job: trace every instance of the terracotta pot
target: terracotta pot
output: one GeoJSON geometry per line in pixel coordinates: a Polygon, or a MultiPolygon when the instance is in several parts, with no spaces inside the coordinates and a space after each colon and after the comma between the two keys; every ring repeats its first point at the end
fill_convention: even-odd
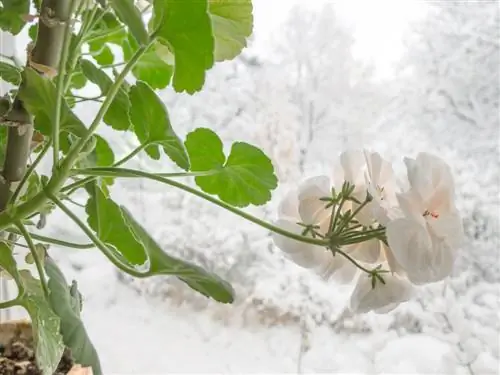
{"type": "MultiPolygon", "coordinates": [[[[21,338],[31,339],[33,334],[32,329],[31,322],[27,320],[15,320],[11,321],[0,323],[0,345],[7,345],[13,336],[17,336],[21,338]]],[[[74,365],[71,369],[66,375],[92,375],[92,369],[89,367],[84,368],[79,365],[74,365]]]]}

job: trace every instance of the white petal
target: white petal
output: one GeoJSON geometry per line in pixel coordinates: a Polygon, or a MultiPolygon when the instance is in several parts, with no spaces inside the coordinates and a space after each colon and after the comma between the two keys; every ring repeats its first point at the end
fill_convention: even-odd
{"type": "Polygon", "coordinates": [[[374,310],[378,312],[382,312],[386,309],[392,309],[401,303],[409,300],[412,296],[413,289],[411,285],[407,280],[386,272],[382,276],[385,282],[385,285],[378,280],[373,290],[372,285],[372,280],[366,273],[362,273],[359,277],[355,288],[351,296],[350,305],[350,310],[356,313],[365,313],[374,310]]]}
{"type": "Polygon", "coordinates": [[[354,278],[358,271],[357,267],[355,266],[348,260],[340,254],[337,254],[331,258],[328,264],[328,266],[322,269],[317,269],[316,272],[324,279],[342,284],[346,284],[351,282],[354,278]]]}
{"type": "Polygon", "coordinates": [[[360,262],[373,264],[380,258],[381,242],[377,239],[372,239],[370,240],[352,245],[346,246],[346,252],[360,262]]]}
{"type": "Polygon", "coordinates": [[[412,188],[416,190],[421,197],[423,201],[428,201],[433,199],[433,195],[438,191],[449,191],[452,197],[454,188],[453,179],[449,166],[441,159],[433,155],[426,153],[420,153],[415,160],[406,158],[405,161],[407,167],[408,179],[412,188]]]}
{"type": "MultiPolygon", "coordinates": [[[[277,234],[273,232],[272,237],[275,245],[283,251],[287,257],[300,266],[306,268],[320,268],[328,263],[329,259],[334,256],[326,249],[320,246],[305,243],[277,234]]],[[[283,229],[300,235],[305,228],[287,219],[279,219],[275,225],[283,229]]]]}
{"type": "Polygon", "coordinates": [[[302,222],[306,224],[316,224],[330,214],[330,209],[326,210],[325,207],[328,202],[321,201],[320,198],[331,196],[331,182],[328,176],[319,176],[310,178],[303,182],[299,188],[298,202],[298,210],[302,222]]]}
{"type": "Polygon", "coordinates": [[[360,185],[364,185],[364,181],[363,176],[366,163],[363,152],[356,150],[351,150],[342,153],[340,157],[341,164],[344,172],[344,180],[356,185],[357,188],[360,185]]]}
{"type": "Polygon", "coordinates": [[[279,217],[284,217],[282,216],[293,218],[299,218],[298,205],[298,193],[296,189],[290,189],[286,194],[280,203],[278,209],[278,213],[279,217]]]}
{"type": "Polygon", "coordinates": [[[402,267],[405,271],[409,280],[413,283],[417,285],[439,281],[450,275],[455,259],[456,251],[448,245],[446,241],[438,238],[431,232],[408,219],[398,219],[389,223],[387,227],[387,235],[389,246],[396,260],[402,267]]]}
{"type": "Polygon", "coordinates": [[[415,190],[412,189],[404,193],[398,194],[397,197],[399,204],[401,210],[405,216],[417,222],[421,225],[425,225],[425,220],[423,215],[427,208],[423,204],[422,200],[418,194],[415,190]]]}
{"type": "Polygon", "coordinates": [[[440,214],[438,218],[434,219],[432,218],[427,221],[429,225],[435,236],[444,241],[447,242],[448,246],[454,248],[458,248],[462,243],[464,239],[464,232],[462,220],[457,210],[452,212],[444,213],[440,214]]]}
{"type": "Polygon", "coordinates": [[[379,261],[382,262],[387,262],[389,269],[392,273],[396,273],[400,276],[406,276],[406,273],[402,267],[396,260],[393,253],[389,247],[384,244],[382,244],[381,249],[381,256],[379,261]]]}
{"type": "Polygon", "coordinates": [[[396,261],[400,264],[407,273],[416,268],[428,267],[426,263],[432,250],[432,243],[428,233],[425,227],[410,219],[402,218],[387,223],[386,234],[388,240],[388,244],[396,261]]]}

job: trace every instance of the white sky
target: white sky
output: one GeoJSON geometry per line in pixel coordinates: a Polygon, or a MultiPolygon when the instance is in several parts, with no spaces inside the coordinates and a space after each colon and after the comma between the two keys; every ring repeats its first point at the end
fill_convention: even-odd
{"type": "MultiPolygon", "coordinates": [[[[335,0],[335,5],[340,13],[348,22],[352,22],[356,30],[357,45],[353,52],[359,58],[373,58],[376,63],[381,75],[389,74],[391,63],[398,59],[402,51],[402,36],[407,27],[409,22],[425,15],[425,5],[423,1],[415,0],[335,0]]],[[[254,0],[255,30],[256,43],[259,50],[269,48],[272,36],[277,30],[286,17],[288,10],[295,4],[306,4],[311,7],[318,7],[330,0],[254,0]]]]}

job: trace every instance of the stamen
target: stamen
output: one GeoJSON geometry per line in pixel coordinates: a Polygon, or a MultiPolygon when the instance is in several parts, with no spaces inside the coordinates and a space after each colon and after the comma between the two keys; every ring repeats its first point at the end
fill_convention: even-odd
{"type": "Polygon", "coordinates": [[[435,211],[432,211],[426,210],[423,215],[424,217],[429,216],[430,216],[435,219],[439,218],[439,213],[435,211]]]}

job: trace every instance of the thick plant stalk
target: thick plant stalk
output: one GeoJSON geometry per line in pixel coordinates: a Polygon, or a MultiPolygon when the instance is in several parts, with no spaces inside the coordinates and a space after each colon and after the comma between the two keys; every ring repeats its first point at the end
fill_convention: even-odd
{"type": "MultiPolygon", "coordinates": [[[[71,22],[71,2],[67,0],[43,0],[41,8],[36,46],[29,45],[27,49],[27,65],[43,75],[52,78],[57,74],[64,36],[66,22],[71,22]]],[[[7,207],[12,190],[15,184],[22,180],[26,170],[34,128],[32,116],[28,113],[20,99],[16,98],[10,111],[2,123],[9,126],[4,164],[0,177],[0,212],[4,211],[7,207]]]]}

